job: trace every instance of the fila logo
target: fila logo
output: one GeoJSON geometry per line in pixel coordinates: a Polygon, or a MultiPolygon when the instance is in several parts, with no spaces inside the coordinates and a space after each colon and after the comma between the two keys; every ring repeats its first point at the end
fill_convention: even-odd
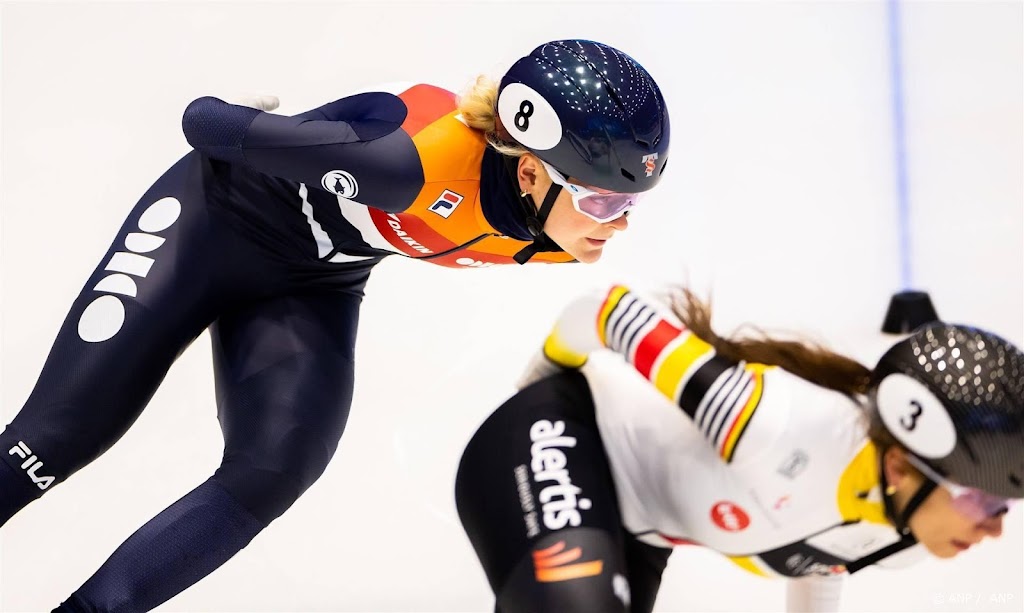
{"type": "Polygon", "coordinates": [[[642,162],[645,167],[645,172],[647,177],[652,177],[654,171],[656,167],[655,160],[659,158],[657,153],[652,153],[642,157],[642,162]]]}
{"type": "Polygon", "coordinates": [[[577,547],[567,550],[565,541],[559,541],[554,546],[532,552],[537,581],[545,583],[550,582],[557,582],[599,575],[603,569],[603,560],[574,563],[582,557],[582,549],[577,547]]]}
{"type": "Polygon", "coordinates": [[[428,209],[446,219],[452,214],[457,207],[465,198],[461,195],[446,188],[438,198],[428,209]]]}
{"type": "Polygon", "coordinates": [[[55,481],[55,477],[51,476],[41,476],[37,475],[37,471],[43,467],[43,463],[35,456],[24,442],[19,441],[17,445],[13,447],[9,450],[9,455],[16,455],[26,460],[22,463],[21,467],[41,490],[45,490],[55,481]]]}
{"type": "Polygon", "coordinates": [[[85,308],[79,320],[78,331],[80,338],[86,342],[97,343],[110,339],[120,331],[125,319],[125,306],[115,294],[136,298],[138,291],[136,281],[130,277],[146,278],[155,260],[151,257],[140,254],[154,252],[165,242],[164,238],[154,234],[167,229],[177,221],[181,212],[180,202],[172,197],[165,197],[149,206],[139,218],[138,227],[142,232],[131,232],[126,235],[124,243],[127,251],[114,252],[104,269],[112,273],[100,281],[93,289],[107,294],[96,299],[85,308]]]}

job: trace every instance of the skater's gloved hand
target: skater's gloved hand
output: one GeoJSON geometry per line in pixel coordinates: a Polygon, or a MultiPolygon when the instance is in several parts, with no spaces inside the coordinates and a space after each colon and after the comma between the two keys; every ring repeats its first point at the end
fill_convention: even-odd
{"type": "Polygon", "coordinates": [[[272,111],[279,107],[279,100],[276,96],[262,95],[242,95],[226,101],[232,104],[247,107],[262,111],[272,111]]]}
{"type": "Polygon", "coordinates": [[[521,389],[535,382],[565,370],[579,368],[586,364],[589,353],[604,348],[595,324],[608,290],[603,290],[598,292],[591,292],[571,302],[563,311],[541,349],[531,359],[526,369],[517,382],[517,389],[521,389]]]}

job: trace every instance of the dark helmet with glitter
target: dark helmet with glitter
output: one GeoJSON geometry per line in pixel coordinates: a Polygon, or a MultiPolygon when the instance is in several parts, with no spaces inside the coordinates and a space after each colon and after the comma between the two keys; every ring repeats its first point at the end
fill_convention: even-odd
{"type": "Polygon", "coordinates": [[[954,482],[1005,498],[1024,498],[1024,354],[1009,342],[989,332],[965,326],[931,322],[887,350],[872,373],[877,414],[885,428],[903,447],[954,482]]]}
{"type": "Polygon", "coordinates": [[[581,183],[616,192],[632,193],[650,190],[658,183],[667,162],[670,136],[668,111],[660,89],[647,71],[628,55],[604,44],[582,40],[561,40],[543,44],[515,63],[502,78],[498,98],[498,114],[502,124],[515,141],[564,174],[581,183]]]}

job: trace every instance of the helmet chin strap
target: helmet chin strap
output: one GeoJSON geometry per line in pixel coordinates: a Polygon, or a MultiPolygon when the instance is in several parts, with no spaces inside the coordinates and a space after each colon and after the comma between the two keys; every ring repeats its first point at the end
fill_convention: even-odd
{"type": "Polygon", "coordinates": [[[921,484],[902,510],[897,510],[892,496],[887,492],[888,486],[884,468],[884,456],[880,464],[880,483],[883,494],[883,501],[886,514],[893,523],[899,533],[905,537],[914,538],[909,527],[910,518],[938,485],[934,482],[927,479],[921,484]]]}
{"type": "Polygon", "coordinates": [[[899,540],[856,560],[851,561],[845,564],[847,572],[852,574],[885,558],[917,544],[917,539],[910,530],[908,523],[911,516],[935,487],[934,483],[926,481],[912,497],[902,512],[898,512],[891,494],[887,493],[888,487],[884,469],[884,453],[879,462],[879,477],[885,511],[886,515],[895,526],[900,535],[899,540]]]}
{"type": "Polygon", "coordinates": [[[926,479],[914,494],[901,512],[897,511],[895,502],[888,486],[884,468],[884,453],[879,458],[879,478],[886,516],[893,523],[900,535],[900,539],[859,559],[848,562],[845,566],[848,573],[852,574],[885,558],[917,544],[918,540],[913,534],[909,526],[909,521],[912,516],[931,492],[939,485],[931,480],[926,479]]]}
{"type": "MultiPolygon", "coordinates": [[[[526,220],[527,228],[533,240],[512,257],[519,264],[525,264],[538,252],[558,252],[565,251],[544,233],[544,225],[562,188],[557,184],[552,182],[540,207],[537,207],[532,195],[527,192],[520,193],[518,199],[521,206],[526,220]]],[[[513,185],[517,185],[517,169],[518,159],[505,156],[505,163],[506,167],[513,179],[513,185]]]]}

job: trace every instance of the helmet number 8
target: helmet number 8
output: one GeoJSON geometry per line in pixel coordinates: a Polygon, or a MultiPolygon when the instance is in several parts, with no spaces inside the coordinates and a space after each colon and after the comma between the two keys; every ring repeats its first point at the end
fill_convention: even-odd
{"type": "Polygon", "coordinates": [[[509,83],[499,93],[497,105],[498,114],[502,123],[517,142],[533,152],[546,151],[556,147],[562,141],[563,127],[560,119],[554,108],[539,92],[522,83],[509,83]]]}
{"type": "Polygon", "coordinates": [[[528,100],[523,100],[520,104],[519,111],[515,116],[515,127],[521,132],[525,132],[529,127],[529,118],[533,115],[534,109],[533,104],[528,100]]]}

